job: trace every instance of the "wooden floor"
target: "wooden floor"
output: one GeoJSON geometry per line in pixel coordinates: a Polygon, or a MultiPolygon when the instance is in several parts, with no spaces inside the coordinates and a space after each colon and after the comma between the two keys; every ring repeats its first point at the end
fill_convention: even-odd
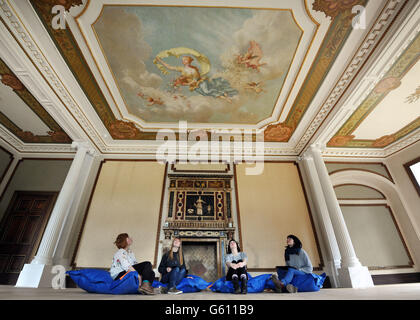
{"type": "Polygon", "coordinates": [[[152,296],[136,295],[114,295],[96,294],[88,293],[79,288],[69,288],[56,290],[51,288],[16,288],[13,286],[0,285],[0,300],[121,300],[225,300],[420,300],[420,283],[409,283],[407,284],[379,285],[371,288],[359,289],[344,288],[322,289],[318,292],[313,292],[290,294],[280,294],[269,292],[239,295],[210,292],[187,293],[178,295],[158,294],[152,296]]]}

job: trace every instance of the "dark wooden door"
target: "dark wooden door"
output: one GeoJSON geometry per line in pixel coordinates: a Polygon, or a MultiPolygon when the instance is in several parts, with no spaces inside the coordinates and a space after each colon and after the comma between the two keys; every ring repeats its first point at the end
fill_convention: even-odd
{"type": "Polygon", "coordinates": [[[22,269],[25,263],[29,263],[36,252],[50,214],[54,205],[58,192],[38,192],[16,191],[4,216],[0,225],[0,284],[15,285],[22,269]]]}

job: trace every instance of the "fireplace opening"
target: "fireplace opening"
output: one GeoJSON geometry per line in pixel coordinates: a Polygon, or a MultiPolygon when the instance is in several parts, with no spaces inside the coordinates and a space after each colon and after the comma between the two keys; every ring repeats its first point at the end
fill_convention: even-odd
{"type": "Polygon", "coordinates": [[[219,278],[218,270],[218,266],[217,243],[213,242],[203,241],[204,242],[196,241],[189,241],[183,240],[182,245],[183,252],[185,260],[186,268],[188,269],[188,273],[199,276],[205,280],[209,282],[213,282],[219,278]]]}

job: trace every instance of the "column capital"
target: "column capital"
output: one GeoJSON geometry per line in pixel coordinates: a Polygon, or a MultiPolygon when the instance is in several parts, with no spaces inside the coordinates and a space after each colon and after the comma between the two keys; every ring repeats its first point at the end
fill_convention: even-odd
{"type": "Polygon", "coordinates": [[[312,151],[313,152],[318,152],[322,153],[322,151],[324,151],[326,147],[325,144],[317,143],[313,143],[315,144],[311,144],[308,149],[312,151]]]}
{"type": "Polygon", "coordinates": [[[92,147],[90,143],[83,141],[73,141],[71,146],[73,149],[80,150],[85,150],[86,153],[88,153],[93,156],[94,154],[95,156],[96,152],[94,148],[92,147]]]}
{"type": "Polygon", "coordinates": [[[306,150],[303,154],[300,154],[302,155],[298,157],[301,158],[298,160],[304,161],[309,160],[313,160],[313,155],[310,150],[306,150]]]}

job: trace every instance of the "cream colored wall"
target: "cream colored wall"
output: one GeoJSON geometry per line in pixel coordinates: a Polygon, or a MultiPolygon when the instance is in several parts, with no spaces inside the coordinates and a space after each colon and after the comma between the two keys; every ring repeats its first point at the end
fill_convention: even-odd
{"type": "Polygon", "coordinates": [[[248,256],[248,268],[273,268],[277,265],[284,265],[284,251],[287,235],[294,234],[302,241],[303,247],[308,254],[314,267],[318,267],[320,263],[320,258],[317,247],[308,207],[307,207],[302,184],[300,180],[297,166],[293,163],[264,163],[264,172],[260,175],[245,175],[246,164],[240,164],[236,165],[237,190],[243,247],[248,256]]]}
{"type": "Polygon", "coordinates": [[[330,174],[335,171],[339,170],[348,169],[357,169],[366,170],[370,171],[375,172],[386,177],[391,178],[388,173],[385,167],[379,163],[370,163],[362,162],[358,163],[354,162],[345,162],[341,163],[337,162],[325,162],[327,169],[330,174]]]}
{"type": "Polygon", "coordinates": [[[394,180],[402,201],[407,211],[413,225],[413,226],[417,233],[417,239],[420,239],[420,217],[419,213],[420,203],[420,198],[403,165],[408,162],[420,156],[420,140],[418,142],[405,149],[386,159],[385,162],[394,180]]]}
{"type": "Polygon", "coordinates": [[[384,199],[384,197],[380,192],[368,187],[360,185],[356,185],[352,184],[350,185],[343,185],[334,187],[334,190],[338,199],[384,199]]]}
{"type": "Polygon", "coordinates": [[[149,261],[154,262],[155,249],[159,215],[165,171],[165,166],[156,162],[146,161],[106,161],[102,166],[89,209],[75,261],[77,267],[107,268],[111,266],[113,256],[117,249],[113,243],[118,233],[128,233],[134,240],[132,249],[138,261],[149,261]]]}
{"type": "Polygon", "coordinates": [[[357,255],[363,265],[370,267],[393,267],[404,266],[409,267],[410,259],[405,248],[392,217],[391,212],[385,205],[365,205],[351,206],[341,205],[341,209],[357,255]]]}

